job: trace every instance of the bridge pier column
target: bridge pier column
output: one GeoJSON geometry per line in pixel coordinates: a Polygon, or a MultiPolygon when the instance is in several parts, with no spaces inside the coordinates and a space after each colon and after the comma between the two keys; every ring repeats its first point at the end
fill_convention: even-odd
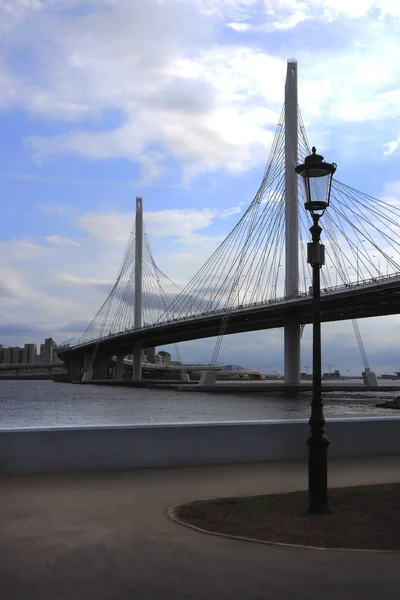
{"type": "Polygon", "coordinates": [[[100,356],[96,358],[94,372],[95,376],[95,380],[96,379],[102,380],[107,379],[109,358],[108,356],[100,356]]]}
{"type": "Polygon", "coordinates": [[[284,371],[285,383],[295,385],[300,383],[300,325],[296,324],[288,324],[285,325],[284,332],[284,371]]]}
{"type": "Polygon", "coordinates": [[[180,374],[180,379],[181,381],[189,383],[190,382],[190,378],[189,373],[185,371],[181,371],[180,374]]]}
{"type": "Polygon", "coordinates": [[[125,355],[121,353],[117,353],[116,357],[115,368],[115,380],[122,381],[124,378],[124,359],[125,355]]]}
{"type": "Polygon", "coordinates": [[[93,377],[93,352],[89,351],[88,351],[84,353],[84,363],[82,380],[83,382],[87,381],[91,381],[93,377]]]}
{"type": "Polygon", "coordinates": [[[205,371],[201,372],[200,378],[199,385],[205,385],[203,386],[210,385],[214,385],[216,382],[218,373],[216,372],[218,371],[214,371],[210,370],[212,371],[205,371]]]}
{"type": "Polygon", "coordinates": [[[141,363],[142,353],[142,349],[140,344],[135,344],[133,348],[133,360],[132,379],[133,381],[140,382],[142,379],[142,367],[141,363]]]}
{"type": "Polygon", "coordinates": [[[70,381],[80,381],[81,379],[81,364],[79,358],[80,357],[69,357],[66,363],[68,377],[70,381]]]}

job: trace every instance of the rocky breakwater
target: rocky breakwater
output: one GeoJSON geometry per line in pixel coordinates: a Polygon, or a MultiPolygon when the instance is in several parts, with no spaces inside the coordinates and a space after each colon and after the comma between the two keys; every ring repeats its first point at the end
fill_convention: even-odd
{"type": "Polygon", "coordinates": [[[376,404],[375,406],[379,408],[385,408],[397,410],[400,410],[400,396],[399,396],[395,398],[381,403],[376,404]]]}

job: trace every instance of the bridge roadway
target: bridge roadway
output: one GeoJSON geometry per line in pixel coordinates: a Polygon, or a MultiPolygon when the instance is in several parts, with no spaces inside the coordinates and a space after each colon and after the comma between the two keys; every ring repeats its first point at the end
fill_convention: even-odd
{"type": "MultiPolygon", "coordinates": [[[[95,345],[99,342],[101,354],[112,354],[118,352],[130,353],[135,344],[140,343],[143,348],[164,345],[184,341],[213,337],[219,335],[222,321],[227,312],[222,310],[191,317],[177,319],[110,336],[71,348],[60,349],[59,356],[64,359],[73,354],[80,354],[94,349],[95,345]]],[[[321,290],[321,322],[329,322],[397,314],[400,313],[400,273],[385,277],[372,279],[358,284],[354,283],[332,288],[321,290]]],[[[312,295],[305,295],[294,298],[282,298],[263,304],[259,303],[245,306],[229,311],[229,318],[226,324],[225,335],[236,333],[270,329],[283,327],[287,321],[302,324],[312,323],[312,295]]]]}

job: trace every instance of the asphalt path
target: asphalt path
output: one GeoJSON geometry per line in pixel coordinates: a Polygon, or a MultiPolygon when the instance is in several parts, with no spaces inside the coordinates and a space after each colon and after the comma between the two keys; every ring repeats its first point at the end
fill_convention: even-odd
{"type": "MultiPolygon", "coordinates": [[[[326,600],[380,599],[398,599],[400,584],[400,555],[396,553],[318,550],[272,546],[223,538],[200,533],[172,522],[166,514],[169,507],[190,500],[224,496],[268,493],[307,489],[307,465],[303,462],[273,463],[164,469],[147,469],[131,471],[6,477],[0,478],[0,599],[5,600],[76,600],[229,599],[269,599],[274,600],[322,598],[326,600]]],[[[329,481],[330,487],[400,481],[400,456],[330,460],[329,481]]]]}

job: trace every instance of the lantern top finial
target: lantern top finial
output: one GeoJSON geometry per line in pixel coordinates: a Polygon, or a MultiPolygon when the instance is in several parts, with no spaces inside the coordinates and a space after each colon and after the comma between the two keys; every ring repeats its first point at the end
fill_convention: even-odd
{"type": "Polygon", "coordinates": [[[325,161],[323,156],[316,153],[316,148],[314,145],[312,148],[312,154],[306,157],[305,160],[305,164],[308,165],[317,163],[325,161]]]}

